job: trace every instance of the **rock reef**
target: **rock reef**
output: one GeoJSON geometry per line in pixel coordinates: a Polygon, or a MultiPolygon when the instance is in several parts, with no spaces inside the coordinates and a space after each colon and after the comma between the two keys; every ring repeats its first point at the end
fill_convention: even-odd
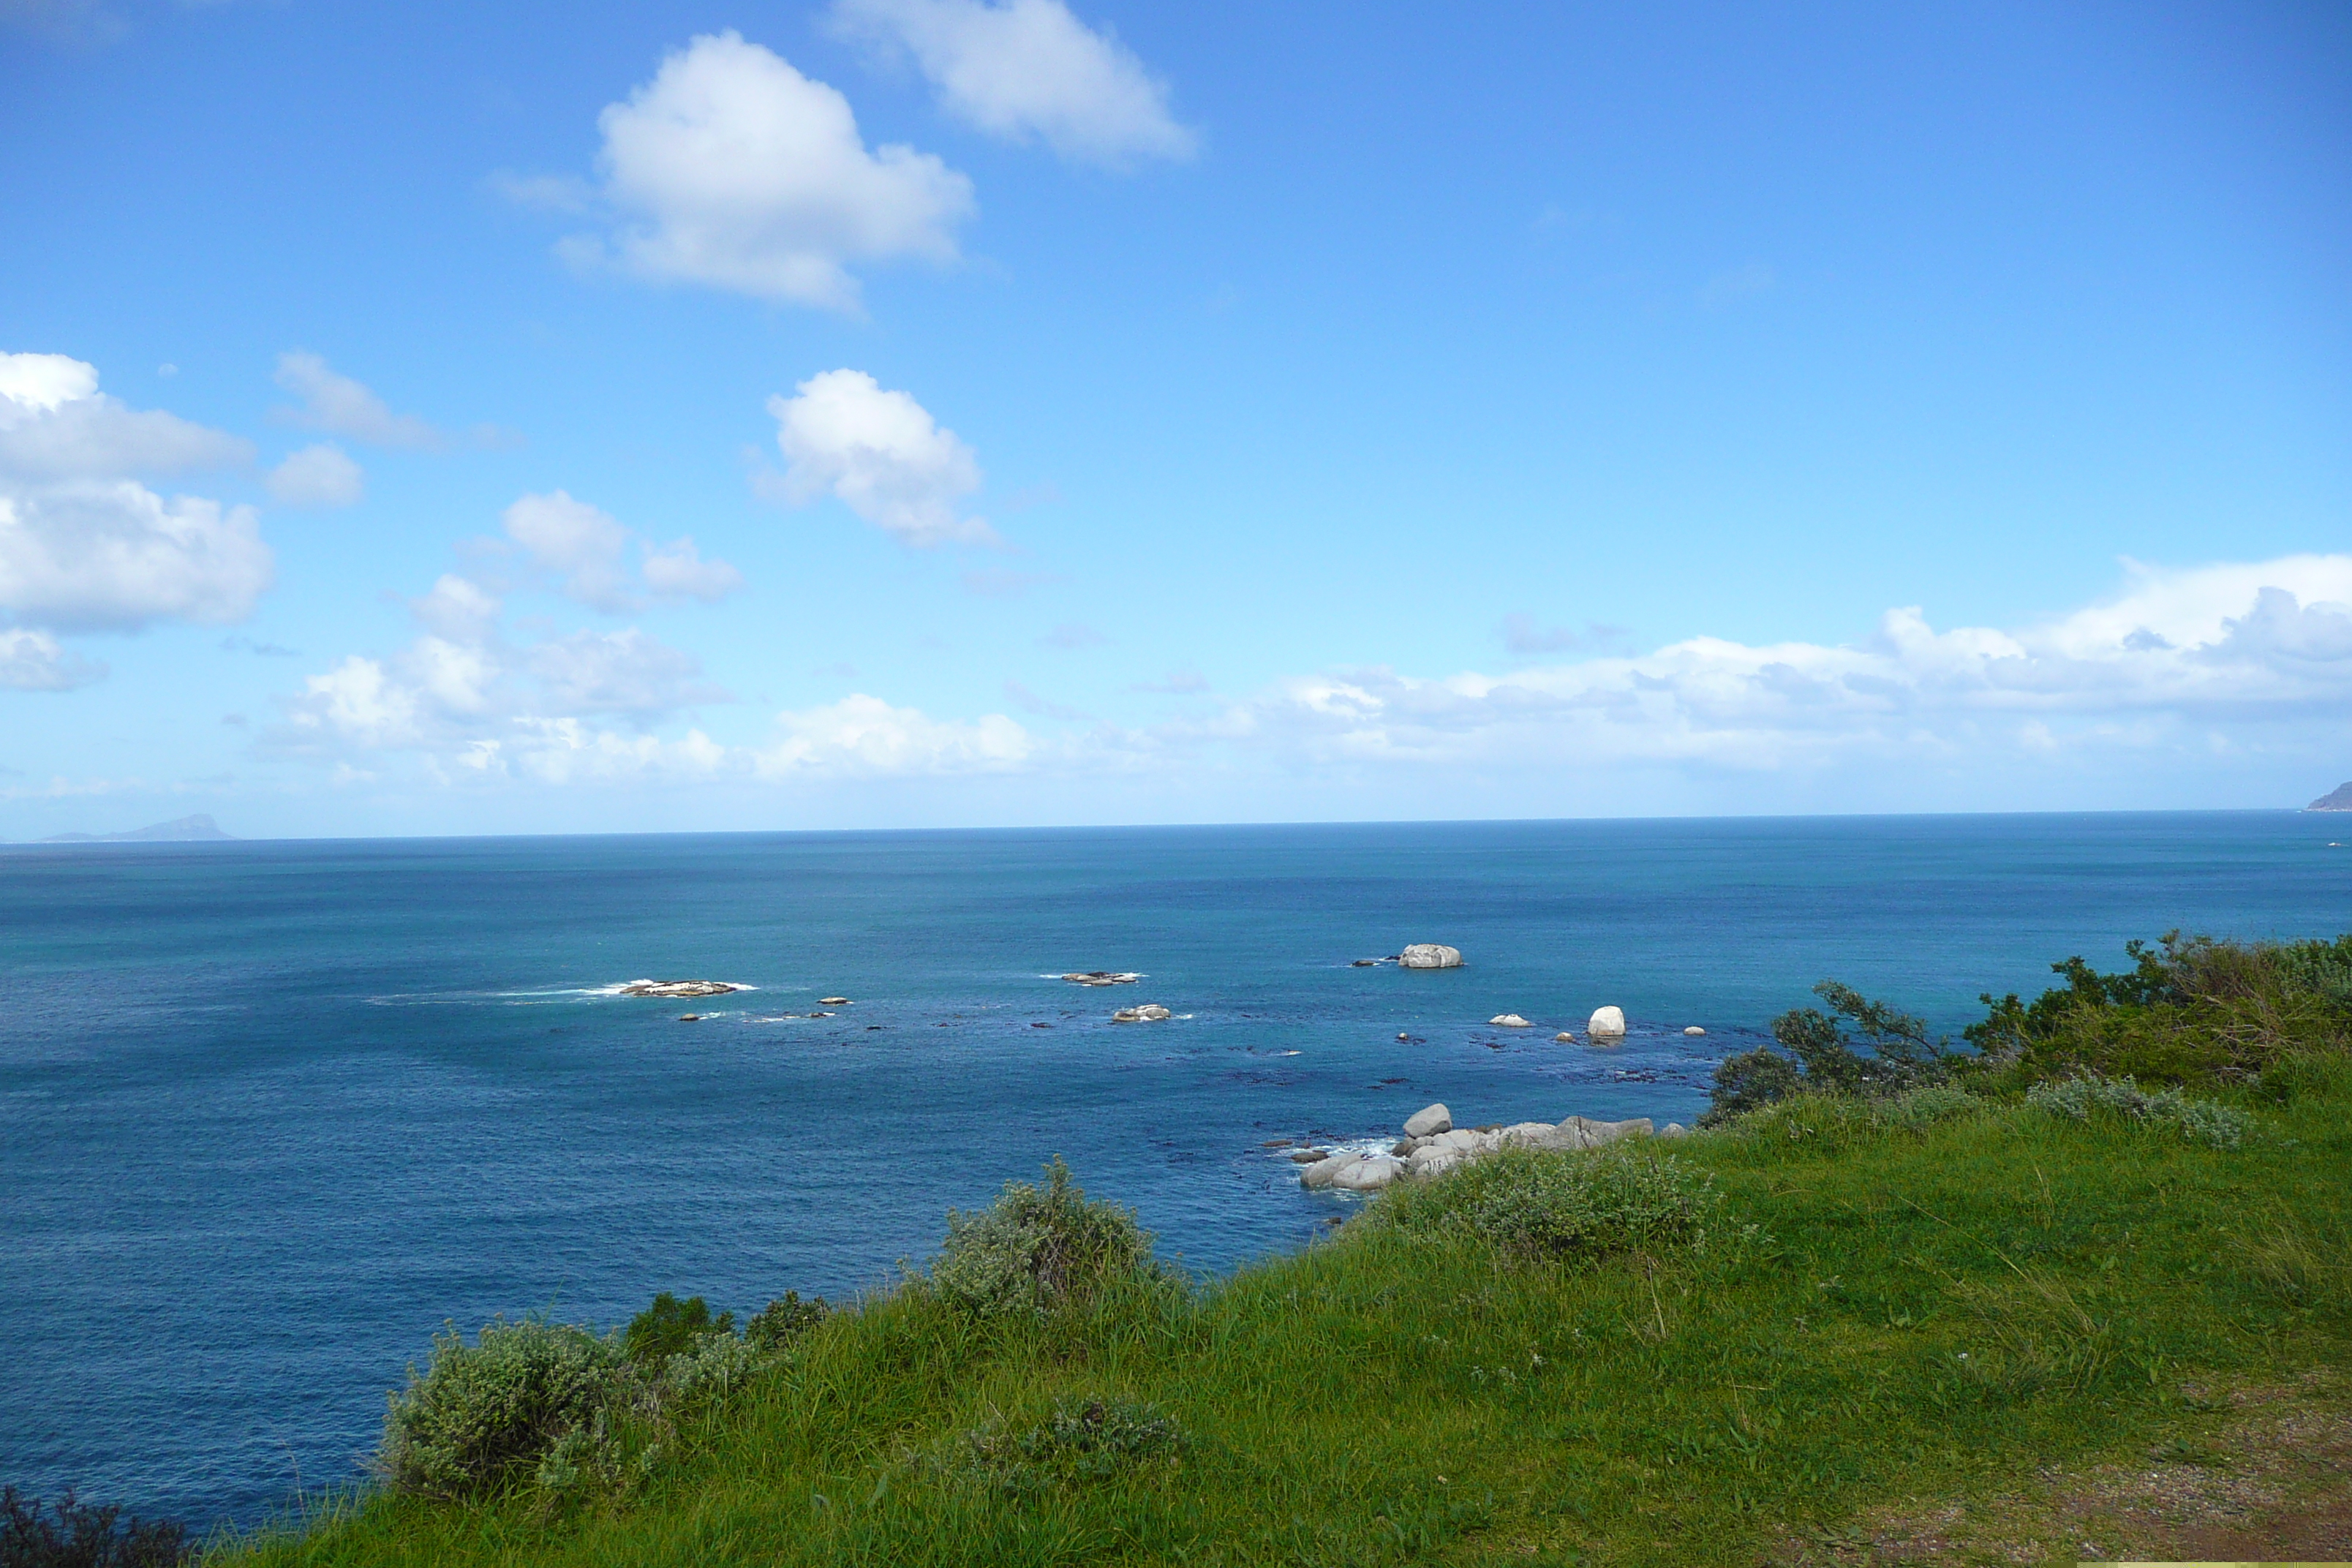
{"type": "Polygon", "coordinates": [[[737,984],[701,980],[656,980],[642,979],[625,984],[618,993],[623,995],[672,999],[688,999],[724,994],[749,988],[737,984]]]}
{"type": "Polygon", "coordinates": [[[1140,973],[1097,971],[1066,973],[1060,976],[1064,981],[1085,986],[1102,986],[1136,983],[1142,977],[1140,973]]]}
{"type": "Polygon", "coordinates": [[[1299,1184],[1309,1190],[1378,1191],[1402,1179],[1434,1176],[1503,1148],[1570,1151],[1599,1147],[1630,1136],[1680,1136],[1686,1131],[1676,1122],[1658,1131],[1649,1117],[1611,1122],[1573,1115],[1555,1124],[1534,1121],[1471,1130],[1454,1128],[1449,1108],[1438,1102],[1417,1112],[1404,1122],[1404,1135],[1387,1152],[1299,1151],[1290,1157],[1302,1163],[1299,1184]],[[1305,1163],[1314,1153],[1324,1157],[1305,1163]]]}

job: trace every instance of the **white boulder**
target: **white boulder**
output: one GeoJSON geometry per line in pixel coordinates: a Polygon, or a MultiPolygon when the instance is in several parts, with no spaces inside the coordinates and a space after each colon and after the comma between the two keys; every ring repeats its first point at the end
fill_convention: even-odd
{"type": "Polygon", "coordinates": [[[1402,1126],[1406,1136],[1413,1138],[1428,1138],[1445,1132],[1453,1127],[1450,1111],[1444,1103],[1438,1102],[1426,1107],[1408,1118],[1402,1126]]]}
{"type": "Polygon", "coordinates": [[[1683,1033],[1687,1037],[1704,1037],[1707,1032],[1703,1026],[1685,1026],[1683,1033]]]}
{"type": "Polygon", "coordinates": [[[1299,1173],[1300,1185],[1310,1190],[1333,1186],[1340,1174],[1356,1164],[1362,1163],[1366,1156],[1360,1152],[1342,1152],[1306,1167],[1299,1173]]]}
{"type": "Polygon", "coordinates": [[[1524,1017],[1514,1013],[1507,1013],[1491,1017],[1488,1023],[1492,1026],[1512,1027],[1529,1027],[1529,1021],[1524,1017]]]}
{"type": "Polygon", "coordinates": [[[1113,1015],[1112,1022],[1118,1023],[1159,1021],[1170,1018],[1172,1015],[1169,1009],[1158,1005],[1143,1005],[1139,1006],[1118,1009],[1113,1015]]]}
{"type": "Polygon", "coordinates": [[[1377,1191],[1392,1184],[1406,1168],[1406,1162],[1389,1155],[1373,1155],[1357,1161],[1334,1174],[1330,1185],[1340,1190],[1363,1192],[1377,1191]]]}
{"type": "Polygon", "coordinates": [[[1597,1121],[1579,1116],[1571,1116],[1555,1126],[1549,1132],[1532,1141],[1530,1146],[1556,1150],[1573,1150],[1597,1147],[1633,1134],[1649,1135],[1654,1131],[1654,1123],[1647,1117],[1612,1122],[1597,1121]]]}
{"type": "Polygon", "coordinates": [[[1622,1037],[1626,1032],[1625,1019],[1621,1007],[1612,1005],[1598,1008],[1591,1015],[1587,1032],[1593,1037],[1622,1037]]]}
{"type": "Polygon", "coordinates": [[[1404,947],[1399,956],[1399,966],[1409,969],[1440,969],[1462,966],[1462,953],[1454,947],[1430,943],[1415,943],[1404,947]]]}

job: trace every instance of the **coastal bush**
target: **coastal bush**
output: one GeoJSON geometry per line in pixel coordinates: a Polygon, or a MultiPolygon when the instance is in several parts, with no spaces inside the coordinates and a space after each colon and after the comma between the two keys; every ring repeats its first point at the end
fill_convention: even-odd
{"type": "Polygon", "coordinates": [[[501,1318],[485,1326],[471,1344],[454,1327],[436,1337],[428,1369],[421,1376],[412,1366],[406,1388],[391,1395],[377,1465],[386,1482],[396,1490],[451,1499],[493,1491],[530,1475],[561,1439],[589,1427],[611,1405],[627,1360],[620,1335],[599,1337],[583,1329],[530,1318],[511,1321],[501,1318]]]}
{"type": "Polygon", "coordinates": [[[2051,965],[2064,981],[2027,1004],[2016,994],[1981,996],[1988,1016],[1963,1034],[1980,1054],[1968,1071],[1982,1087],[2012,1089],[2088,1073],[2183,1088],[2266,1087],[2273,1098],[2294,1094],[2310,1074],[2313,1057],[2341,1058],[2352,1024],[2352,934],[2332,942],[2239,942],[2173,932],[2152,947],[2138,940],[2126,944],[2132,968],[2104,974],[2077,955],[2051,965]]]}
{"type": "Polygon", "coordinates": [[[1619,1144],[1591,1152],[1504,1149],[1426,1183],[1391,1190],[1379,1211],[1388,1224],[1410,1234],[1471,1234],[1506,1253],[1526,1258],[1595,1257],[1635,1248],[1696,1242],[1717,1198],[1710,1181],[1665,1156],[1635,1145],[1619,1144]]]}
{"type": "Polygon", "coordinates": [[[79,1503],[71,1491],[45,1509],[42,1500],[7,1486],[0,1489],[0,1568],[173,1568],[194,1560],[195,1550],[179,1523],[125,1518],[119,1508],[79,1503]]]}
{"type": "Polygon", "coordinates": [[[1011,1181],[989,1209],[974,1214],[950,1210],[944,1247],[929,1271],[929,1280],[941,1298],[975,1317],[1045,1315],[1059,1306],[1088,1298],[1112,1280],[1156,1272],[1150,1233],[1140,1228],[1131,1208],[1087,1199],[1058,1155],[1047,1166],[1045,1188],[1011,1181]]]}
{"type": "Polygon", "coordinates": [[[782,1298],[772,1300],[745,1324],[745,1340],[756,1349],[764,1352],[782,1351],[824,1321],[832,1311],[823,1296],[803,1300],[796,1290],[788,1290],[782,1298]]]}
{"type": "Polygon", "coordinates": [[[732,1335],[733,1313],[722,1312],[714,1319],[703,1297],[696,1296],[680,1302],[671,1291],[662,1291],[627,1324],[622,1340],[626,1359],[642,1367],[656,1367],[675,1354],[693,1350],[700,1340],[714,1334],[732,1335]]]}
{"type": "Polygon", "coordinates": [[[2189,1097],[2176,1088],[2143,1091],[2131,1079],[2109,1079],[2089,1072],[2074,1078],[2037,1085],[2026,1091],[2027,1103],[2051,1115],[2085,1122],[2103,1113],[2149,1125],[2170,1127],[2188,1141],[2220,1149],[2234,1149],[2242,1143],[2251,1123],[2246,1113],[2219,1102],[2189,1097]]]}
{"type": "Polygon", "coordinates": [[[1868,1097],[1892,1096],[1945,1080],[1951,1066],[1944,1040],[1928,1038],[1924,1022],[1830,979],[1813,988],[1831,1005],[1829,1015],[1815,1008],[1793,1009],[1773,1019],[1770,1029],[1780,1049],[1767,1046],[1731,1057],[1719,1066],[1712,1086],[1710,1109],[1699,1118],[1702,1127],[1718,1126],[1731,1119],[1801,1092],[1868,1097]]]}
{"type": "Polygon", "coordinates": [[[1982,1099],[1950,1083],[1936,1083],[1919,1087],[1873,1105],[1874,1118],[1883,1125],[1916,1131],[1983,1108],[1982,1099]]]}

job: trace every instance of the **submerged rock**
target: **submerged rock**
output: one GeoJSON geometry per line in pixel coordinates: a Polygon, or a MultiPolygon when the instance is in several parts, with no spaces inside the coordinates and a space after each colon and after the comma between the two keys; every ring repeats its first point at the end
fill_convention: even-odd
{"type": "Polygon", "coordinates": [[[1408,1118],[1403,1125],[1403,1131],[1410,1138],[1428,1138],[1447,1132],[1453,1126],[1450,1111],[1443,1102],[1427,1106],[1408,1118]]]}
{"type": "Polygon", "coordinates": [[[1417,943],[1405,946],[1396,960],[1402,967],[1411,969],[1440,969],[1462,966],[1463,958],[1458,949],[1440,944],[1417,943]]]}
{"type": "Polygon", "coordinates": [[[1609,1036],[1622,1037],[1626,1031],[1625,1018],[1621,1008],[1612,1005],[1595,1009],[1589,1021],[1588,1034],[1594,1037],[1609,1036]]]}
{"type": "Polygon", "coordinates": [[[723,994],[749,988],[737,984],[700,980],[676,980],[659,981],[644,979],[630,983],[621,987],[619,994],[672,999],[688,999],[723,994]]]}
{"type": "Polygon", "coordinates": [[[1489,1019],[1490,1026],[1511,1027],[1530,1027],[1528,1019],[1513,1013],[1507,1013],[1495,1016],[1489,1019]]]}
{"type": "Polygon", "coordinates": [[[1159,1005],[1143,1005],[1139,1006],[1118,1009],[1111,1019],[1115,1023],[1150,1022],[1164,1020],[1172,1016],[1171,1010],[1159,1005]]]}

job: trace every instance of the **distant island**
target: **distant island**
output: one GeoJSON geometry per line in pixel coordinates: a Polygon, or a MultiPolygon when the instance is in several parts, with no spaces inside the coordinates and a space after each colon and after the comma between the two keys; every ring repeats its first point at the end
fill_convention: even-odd
{"type": "Polygon", "coordinates": [[[73,843],[184,841],[232,840],[236,837],[220,829],[210,814],[198,814],[128,831],[105,834],[66,833],[47,837],[38,842],[58,844],[73,843]]]}
{"type": "Polygon", "coordinates": [[[2313,802],[2305,809],[2312,811],[2344,811],[2352,812],[2352,782],[2348,782],[2336,788],[2334,792],[2313,802]]]}

